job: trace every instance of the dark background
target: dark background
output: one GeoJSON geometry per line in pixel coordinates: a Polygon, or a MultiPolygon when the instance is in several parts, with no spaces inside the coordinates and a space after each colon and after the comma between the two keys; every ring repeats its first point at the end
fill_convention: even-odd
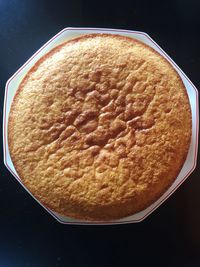
{"type": "MultiPolygon", "coordinates": [[[[117,226],[73,226],[60,224],[52,217],[31,198],[4,166],[1,157],[0,194],[0,267],[24,267],[79,266],[83,267],[120,266],[200,266],[200,191],[199,162],[196,169],[183,185],[158,209],[142,223],[117,226]]],[[[7,80],[28,58],[55,34],[64,28],[69,26],[108,27],[143,31],[148,33],[178,64],[198,88],[200,88],[200,1],[189,0],[163,1],[122,1],[118,2],[87,0],[58,1],[20,0],[0,0],[0,89],[1,119],[4,94],[4,87],[7,80]]]]}

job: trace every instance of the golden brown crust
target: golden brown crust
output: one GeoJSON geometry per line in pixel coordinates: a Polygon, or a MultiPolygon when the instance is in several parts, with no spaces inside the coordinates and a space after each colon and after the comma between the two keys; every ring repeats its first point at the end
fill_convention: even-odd
{"type": "Polygon", "coordinates": [[[134,39],[118,35],[102,34],[91,34],[76,38],[58,46],[41,58],[27,74],[21,83],[14,98],[9,116],[8,135],[10,153],[15,167],[22,180],[29,190],[44,204],[56,212],[72,217],[89,220],[109,220],[130,215],[145,208],[161,196],[174,181],[181,169],[187,155],[191,136],[191,113],[187,93],[181,79],[169,62],[151,48],[134,39]]]}

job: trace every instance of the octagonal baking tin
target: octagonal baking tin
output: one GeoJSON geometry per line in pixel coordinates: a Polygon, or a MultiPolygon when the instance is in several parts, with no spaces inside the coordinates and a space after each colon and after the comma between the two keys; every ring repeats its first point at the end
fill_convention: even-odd
{"type": "Polygon", "coordinates": [[[116,29],[94,28],[65,28],[57,34],[44,45],[7,81],[5,89],[3,124],[3,138],[4,160],[5,165],[12,174],[37,202],[41,204],[52,216],[60,222],[66,224],[118,224],[138,222],[142,221],[156,209],[174,192],[193,171],[195,169],[197,160],[198,140],[199,117],[198,108],[198,91],[192,83],[180,68],[176,64],[158,45],[149,35],[143,32],[116,29]],[[192,134],[190,146],[186,160],[179,174],[174,182],[168,190],[156,201],[146,209],[131,216],[117,220],[101,222],[84,221],[63,216],[51,210],[40,203],[29,191],[22,182],[15,169],[10,156],[7,137],[8,119],[10,109],[13,98],[21,81],[27,72],[41,56],[45,54],[54,47],[74,37],[91,33],[103,33],[118,34],[131,37],[137,39],[150,46],[167,59],[176,70],[180,76],[186,88],[189,98],[192,114],[192,134]]]}

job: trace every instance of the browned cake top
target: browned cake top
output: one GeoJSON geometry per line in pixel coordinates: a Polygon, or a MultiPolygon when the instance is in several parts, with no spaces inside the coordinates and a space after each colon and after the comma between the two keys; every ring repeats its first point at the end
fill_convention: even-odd
{"type": "Polygon", "coordinates": [[[187,154],[191,135],[191,114],[187,94],[183,84],[178,75],[168,62],[152,49],[133,39],[115,35],[96,34],[83,36],[67,42],[54,49],[40,59],[24,78],[13,101],[9,119],[9,148],[16,170],[27,187],[41,202],[59,213],[78,218],[106,220],[130,215],[146,207],[161,195],[172,183],[181,169],[187,154]]]}

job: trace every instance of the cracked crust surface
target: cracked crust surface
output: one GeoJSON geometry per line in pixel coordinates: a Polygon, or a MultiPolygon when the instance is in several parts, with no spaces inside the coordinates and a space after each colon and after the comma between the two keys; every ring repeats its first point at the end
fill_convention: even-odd
{"type": "Polygon", "coordinates": [[[191,111],[186,91],[180,78],[171,65],[161,56],[151,48],[131,38],[116,35],[100,34],[92,34],[79,37],[60,45],[41,58],[28,73],[20,84],[14,99],[9,116],[8,135],[9,147],[12,160],[19,175],[26,186],[42,203],[58,213],[77,218],[93,220],[107,220],[124,217],[135,213],[145,208],[163,194],[176,178],[185,160],[188,151],[191,135],[191,111]]]}

